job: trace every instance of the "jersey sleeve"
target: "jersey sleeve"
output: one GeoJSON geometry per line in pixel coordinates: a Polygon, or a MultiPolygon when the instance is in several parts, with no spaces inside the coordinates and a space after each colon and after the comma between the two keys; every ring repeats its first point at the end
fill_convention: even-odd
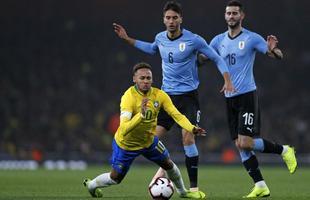
{"type": "Polygon", "coordinates": [[[157,46],[156,38],[155,41],[152,43],[147,42],[139,40],[137,40],[136,39],[135,44],[134,46],[144,52],[150,54],[154,55],[157,51],[158,47],[157,46]]]}
{"type": "Polygon", "coordinates": [[[128,93],[126,93],[122,96],[121,101],[120,107],[121,111],[120,120],[120,125],[119,127],[122,133],[123,134],[125,135],[138,125],[142,120],[141,112],[136,114],[132,117],[133,109],[133,100],[130,94],[128,93]]]}
{"type": "Polygon", "coordinates": [[[266,54],[268,50],[268,46],[266,40],[261,36],[259,34],[253,33],[253,43],[255,49],[257,49],[255,50],[264,54],[266,54]]]}
{"type": "Polygon", "coordinates": [[[210,45],[218,54],[218,40],[219,42],[218,37],[214,37],[211,41],[210,44],[210,45]]]}
{"type": "Polygon", "coordinates": [[[213,48],[211,48],[203,38],[199,36],[197,36],[195,42],[197,49],[200,52],[206,56],[214,62],[215,62],[219,70],[222,74],[229,71],[226,64],[224,60],[217,54],[213,48]]]}
{"type": "Polygon", "coordinates": [[[162,90],[161,96],[163,104],[163,108],[167,113],[169,115],[173,118],[175,122],[181,126],[181,127],[189,132],[192,132],[195,126],[191,124],[191,123],[184,115],[179,112],[172,102],[169,96],[163,91],[162,90]]]}

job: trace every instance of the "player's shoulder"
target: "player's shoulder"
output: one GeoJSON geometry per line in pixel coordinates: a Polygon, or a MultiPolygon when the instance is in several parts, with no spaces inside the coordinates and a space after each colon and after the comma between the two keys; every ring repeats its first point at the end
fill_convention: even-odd
{"type": "Polygon", "coordinates": [[[214,47],[212,48],[217,48],[217,45],[222,42],[227,35],[228,33],[228,31],[221,33],[216,35],[212,38],[210,42],[210,46],[214,47]]]}
{"type": "Polygon", "coordinates": [[[167,93],[160,89],[155,87],[152,87],[153,94],[157,95],[155,96],[160,96],[160,97],[168,95],[167,94],[167,93]]]}
{"type": "Polygon", "coordinates": [[[190,41],[194,43],[202,43],[200,42],[204,43],[206,42],[204,38],[198,34],[192,32],[188,30],[183,28],[182,32],[183,34],[183,39],[187,41],[190,41]]]}
{"type": "Polygon", "coordinates": [[[164,91],[156,87],[152,87],[152,90],[154,94],[162,94],[164,91]]]}
{"type": "Polygon", "coordinates": [[[123,98],[125,97],[129,98],[128,97],[132,96],[135,91],[136,90],[134,86],[129,87],[125,92],[124,91],[123,98]]]}
{"type": "Polygon", "coordinates": [[[243,33],[252,37],[263,37],[261,35],[253,31],[249,30],[245,28],[243,28],[242,31],[243,33]]]}
{"type": "Polygon", "coordinates": [[[166,38],[167,34],[167,33],[166,29],[165,31],[162,31],[156,34],[155,38],[157,39],[161,39],[166,38]]]}
{"type": "Polygon", "coordinates": [[[123,94],[121,98],[121,105],[127,105],[131,104],[134,100],[134,96],[133,92],[134,88],[133,86],[131,87],[129,87],[123,94]]]}
{"type": "Polygon", "coordinates": [[[222,40],[228,33],[228,31],[225,31],[225,32],[215,35],[212,40],[222,40]]]}
{"type": "Polygon", "coordinates": [[[182,28],[182,34],[186,36],[193,36],[198,35],[194,33],[189,30],[188,30],[184,28],[182,28]]]}
{"type": "Polygon", "coordinates": [[[183,34],[188,37],[195,38],[202,38],[199,34],[195,33],[192,32],[186,29],[183,29],[183,34]]]}

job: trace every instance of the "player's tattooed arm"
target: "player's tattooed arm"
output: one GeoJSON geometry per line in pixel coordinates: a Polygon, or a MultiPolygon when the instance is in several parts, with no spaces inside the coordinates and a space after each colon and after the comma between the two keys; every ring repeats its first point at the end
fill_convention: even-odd
{"type": "Polygon", "coordinates": [[[268,50],[267,55],[273,58],[281,59],[283,58],[283,54],[281,50],[277,47],[278,39],[277,40],[276,36],[270,35],[268,37],[267,35],[267,40],[268,50]]]}

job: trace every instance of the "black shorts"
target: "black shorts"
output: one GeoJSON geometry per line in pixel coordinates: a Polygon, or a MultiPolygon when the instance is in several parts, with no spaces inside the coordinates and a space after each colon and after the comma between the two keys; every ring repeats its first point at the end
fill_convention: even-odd
{"type": "MultiPolygon", "coordinates": [[[[186,116],[193,125],[199,125],[200,117],[201,113],[199,103],[198,91],[194,90],[180,95],[169,95],[172,101],[175,106],[182,114],[186,116]]],[[[175,122],[172,117],[169,116],[165,111],[166,110],[161,109],[158,116],[158,125],[163,126],[166,130],[170,130],[172,126],[173,126],[175,122]]]]}
{"type": "Polygon", "coordinates": [[[253,91],[230,98],[226,98],[227,108],[227,113],[229,126],[231,137],[234,140],[238,138],[238,134],[252,137],[260,135],[260,112],[257,91],[253,91]]]}

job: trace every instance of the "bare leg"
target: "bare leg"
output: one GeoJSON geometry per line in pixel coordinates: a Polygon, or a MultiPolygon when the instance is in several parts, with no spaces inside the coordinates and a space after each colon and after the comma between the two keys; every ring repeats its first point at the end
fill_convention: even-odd
{"type": "Polygon", "coordinates": [[[166,171],[162,168],[160,167],[156,173],[153,177],[150,183],[150,186],[157,178],[162,177],[168,177],[166,175],[166,171]]]}
{"type": "Polygon", "coordinates": [[[167,176],[174,184],[178,193],[178,194],[182,195],[186,195],[187,191],[186,191],[182,177],[182,176],[179,169],[175,163],[169,158],[169,159],[160,164],[162,170],[166,171],[167,175],[167,176]]]}

